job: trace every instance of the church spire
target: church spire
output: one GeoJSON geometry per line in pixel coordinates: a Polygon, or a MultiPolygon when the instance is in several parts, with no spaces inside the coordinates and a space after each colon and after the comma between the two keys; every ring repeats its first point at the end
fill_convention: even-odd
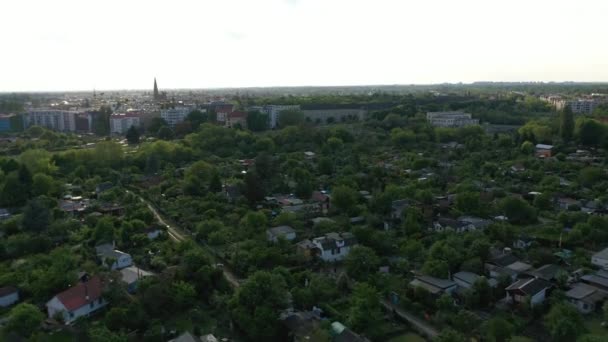
{"type": "Polygon", "coordinates": [[[156,78],[154,78],[154,83],[153,98],[156,100],[160,99],[159,98],[159,94],[156,78]]]}

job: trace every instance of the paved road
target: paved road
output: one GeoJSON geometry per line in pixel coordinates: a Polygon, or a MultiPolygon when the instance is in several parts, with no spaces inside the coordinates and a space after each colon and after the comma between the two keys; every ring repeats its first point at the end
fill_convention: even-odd
{"type": "Polygon", "coordinates": [[[381,304],[388,310],[393,312],[403,319],[407,321],[420,333],[433,340],[440,333],[433,327],[426,322],[422,320],[410,313],[402,309],[391,304],[388,300],[382,299],[381,304]]]}
{"type": "MultiPolygon", "coordinates": [[[[178,227],[174,224],[169,224],[168,220],[162,217],[162,216],[154,206],[149,201],[145,199],[140,195],[130,190],[126,190],[126,192],[131,193],[138,197],[140,201],[146,204],[155,217],[159,223],[167,228],[167,233],[171,239],[177,242],[182,242],[191,239],[191,236],[178,227]]],[[[226,267],[226,266],[222,266],[222,269],[224,276],[233,288],[238,288],[240,285],[240,279],[231,271],[226,267]]],[[[212,256],[215,261],[216,258],[214,252],[210,250],[208,246],[202,244],[202,248],[206,249],[208,253],[212,256]]]]}

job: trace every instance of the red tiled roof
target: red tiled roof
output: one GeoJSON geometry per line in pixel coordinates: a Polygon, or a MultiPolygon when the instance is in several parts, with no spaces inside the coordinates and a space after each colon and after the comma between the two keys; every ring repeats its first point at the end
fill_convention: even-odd
{"type": "Polygon", "coordinates": [[[328,198],[328,196],[324,194],[319,191],[314,191],[312,194],[311,198],[313,201],[322,202],[326,201],[328,198]]]}
{"type": "Polygon", "coordinates": [[[246,118],[248,114],[246,113],[248,112],[238,111],[234,111],[228,115],[230,116],[228,117],[233,118],[246,118]]]}
{"type": "Polygon", "coordinates": [[[94,276],[87,282],[80,282],[74,286],[56,296],[63,305],[70,311],[75,310],[100,298],[102,293],[102,284],[101,280],[98,276],[94,276]]]}
{"type": "Polygon", "coordinates": [[[235,107],[231,104],[222,104],[224,105],[220,105],[216,106],[215,111],[216,109],[216,113],[229,113],[233,111],[233,107],[235,107]]]}

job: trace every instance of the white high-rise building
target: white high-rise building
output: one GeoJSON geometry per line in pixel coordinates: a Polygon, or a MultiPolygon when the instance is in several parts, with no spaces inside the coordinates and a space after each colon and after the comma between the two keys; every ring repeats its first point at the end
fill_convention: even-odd
{"type": "Polygon", "coordinates": [[[71,132],[76,130],[76,122],[75,117],[80,112],[74,111],[47,109],[34,109],[27,112],[24,116],[24,127],[27,128],[35,125],[58,131],[71,132]]]}
{"type": "Polygon", "coordinates": [[[117,134],[121,135],[126,133],[132,126],[134,126],[139,129],[141,125],[141,114],[134,112],[129,112],[125,113],[118,113],[110,115],[110,130],[112,134],[117,134]]]}
{"type": "MultiPolygon", "coordinates": [[[[179,108],[165,109],[161,110],[161,116],[168,124],[172,129],[177,124],[184,121],[192,110],[191,108],[187,107],[177,107],[179,108]]],[[[206,110],[202,110],[203,112],[206,110]]]]}

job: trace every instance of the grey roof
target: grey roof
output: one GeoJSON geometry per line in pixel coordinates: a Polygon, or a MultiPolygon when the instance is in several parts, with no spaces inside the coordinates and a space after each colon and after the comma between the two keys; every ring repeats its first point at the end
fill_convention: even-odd
{"type": "Polygon", "coordinates": [[[519,280],[512,284],[507,287],[506,290],[519,290],[523,292],[528,295],[534,295],[540,292],[545,289],[552,287],[551,283],[542,279],[533,278],[531,279],[523,279],[519,280]]]}
{"type": "Polygon", "coordinates": [[[185,332],[176,338],[169,341],[170,342],[198,342],[202,341],[198,338],[194,336],[189,332],[185,332]]]}
{"type": "Polygon", "coordinates": [[[491,263],[496,264],[496,265],[505,267],[510,265],[518,261],[517,257],[511,254],[505,254],[497,257],[491,260],[491,263]]]}
{"type": "Polygon", "coordinates": [[[120,257],[124,255],[128,255],[130,254],[117,250],[116,251],[112,245],[113,244],[102,244],[104,245],[95,246],[97,255],[102,257],[118,259],[120,257]]]}
{"type": "Polygon", "coordinates": [[[516,272],[521,273],[526,271],[532,268],[532,265],[519,261],[517,261],[513,263],[506,267],[516,272]]]}
{"type": "Polygon", "coordinates": [[[125,268],[120,271],[122,276],[122,281],[128,284],[131,284],[135,282],[139,279],[145,277],[154,275],[153,273],[143,270],[135,266],[132,266],[125,268]]]}
{"type": "Polygon", "coordinates": [[[557,265],[553,264],[549,264],[542,266],[530,272],[529,273],[534,276],[549,281],[555,278],[558,272],[561,271],[561,267],[557,265]]]}
{"type": "Polygon", "coordinates": [[[573,284],[572,288],[568,291],[566,293],[566,297],[576,299],[581,299],[586,297],[592,294],[598,290],[594,287],[587,284],[581,283],[575,283],[577,284],[573,284]]]}
{"type": "Polygon", "coordinates": [[[289,226],[284,225],[282,226],[274,227],[267,230],[273,235],[276,236],[284,236],[290,234],[295,234],[295,230],[289,226]]]}
{"type": "Polygon", "coordinates": [[[421,276],[417,276],[417,279],[428,284],[435,286],[441,289],[446,289],[456,285],[456,284],[453,280],[437,278],[429,276],[423,276],[425,275],[421,276]]]}
{"type": "Polygon", "coordinates": [[[589,274],[591,275],[586,275],[581,277],[581,279],[588,283],[600,285],[600,286],[608,288],[608,278],[603,277],[595,274],[589,274]]]}
{"type": "Polygon", "coordinates": [[[597,258],[608,259],[608,248],[606,248],[594,254],[593,255],[594,258],[597,258]]]}
{"type": "Polygon", "coordinates": [[[465,271],[461,271],[454,274],[453,277],[454,279],[458,279],[470,284],[473,284],[480,276],[474,273],[465,271]]]}

